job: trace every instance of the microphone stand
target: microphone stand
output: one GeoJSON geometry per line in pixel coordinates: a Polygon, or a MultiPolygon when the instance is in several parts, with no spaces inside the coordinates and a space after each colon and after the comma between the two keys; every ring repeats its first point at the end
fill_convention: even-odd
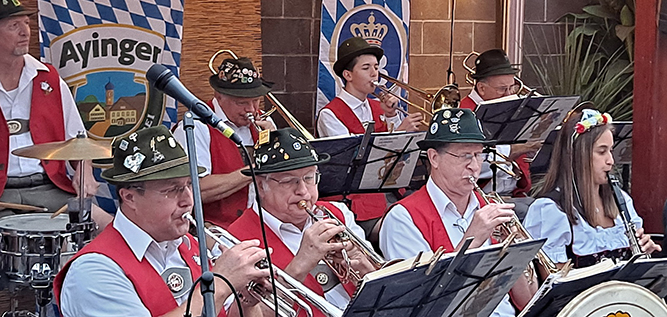
{"type": "Polygon", "coordinates": [[[194,116],[191,111],[187,111],[184,115],[183,120],[183,125],[186,136],[187,152],[189,159],[189,167],[193,190],[194,210],[194,217],[196,221],[197,238],[199,242],[200,264],[202,273],[201,284],[201,292],[204,304],[201,317],[215,317],[215,302],[214,295],[215,291],[214,284],[214,275],[210,272],[206,244],[206,235],[204,231],[204,223],[202,205],[201,192],[198,175],[196,148],[194,137],[194,116]]]}

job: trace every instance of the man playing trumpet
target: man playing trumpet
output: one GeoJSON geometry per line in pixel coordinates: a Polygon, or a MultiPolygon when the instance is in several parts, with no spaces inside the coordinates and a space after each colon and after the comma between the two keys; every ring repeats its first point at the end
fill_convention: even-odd
{"type": "MultiPolygon", "coordinates": [[[[236,144],[216,130],[196,120],[194,129],[197,148],[198,165],[203,166],[206,170],[200,177],[201,193],[205,220],[219,226],[226,228],[249,206],[248,202],[254,200],[254,194],[248,189],[251,179],[239,172],[246,166],[236,144]]],[[[211,75],[209,82],[214,91],[214,97],[208,104],[222,121],[233,129],[235,133],[241,137],[245,146],[252,146],[258,139],[258,127],[263,130],[276,129],[272,119],[261,120],[257,119],[254,125],[248,115],[257,116],[261,100],[270,90],[248,58],[224,59],[218,70],[218,74],[211,75]]],[[[181,144],[186,144],[185,133],[181,122],[173,134],[181,144]]]]}
{"type": "MultiPolygon", "coordinates": [[[[401,200],[385,215],[380,231],[380,247],[387,259],[408,258],[415,256],[421,251],[434,251],[441,247],[447,252],[455,252],[467,238],[473,238],[471,248],[492,244],[491,235],[496,227],[511,220],[514,215],[512,209],[514,204],[486,204],[475,192],[470,177],[477,179],[480,173],[483,151],[483,144],[487,142],[472,111],[468,109],[441,109],[434,114],[426,139],[418,142],[419,147],[426,152],[430,165],[430,176],[425,186],[406,198],[401,200]]],[[[523,275],[512,289],[510,293],[515,304],[520,310],[528,302],[537,288],[537,283],[523,275]]],[[[515,316],[515,311],[506,295],[492,316],[515,316]]]]}
{"type": "MultiPolygon", "coordinates": [[[[54,279],[54,291],[62,316],[183,316],[189,291],[193,283],[201,274],[199,264],[198,243],[188,232],[190,224],[183,216],[193,210],[193,195],[187,156],[166,127],[161,125],[138,131],[118,140],[115,144],[113,167],[101,173],[103,178],[116,185],[120,206],[113,223],[69,261],[54,279]]],[[[225,276],[237,290],[244,289],[249,281],[265,281],[269,274],[267,269],[258,270],[254,264],[265,257],[265,250],[258,248],[259,242],[255,240],[243,242],[223,252],[211,271],[225,276]]],[[[219,316],[225,316],[222,305],[232,293],[225,283],[218,279],[215,283],[215,301],[216,311],[222,311],[219,316]]],[[[198,290],[193,296],[192,307],[193,315],[199,316],[204,302],[198,290]]],[[[255,305],[244,309],[246,315],[258,316],[261,312],[255,305]]]]}
{"type": "MultiPolygon", "coordinates": [[[[294,129],[288,128],[270,132],[270,142],[259,145],[254,154],[258,186],[258,194],[261,199],[268,244],[273,249],[272,258],[274,264],[339,308],[344,309],[349,301],[355,287],[350,281],[339,281],[337,277],[321,259],[328,258],[336,265],[342,265],[362,277],[375,268],[356,246],[348,242],[338,242],[337,237],[346,228],[337,224],[334,219],[313,219],[300,203],[304,202],[310,210],[314,204],[325,206],[358,237],[363,237],[363,231],[355,222],[353,213],[342,203],[330,202],[318,202],[318,192],[317,185],[320,179],[317,164],[327,162],[330,158],[328,154],[318,155],[303,136],[294,129]],[[343,253],[349,257],[349,266],[344,264],[343,253]]],[[[229,227],[230,233],[242,240],[260,238],[262,233],[256,203],[229,227]]],[[[244,170],[244,174],[249,174],[249,170],[244,170]]]]}

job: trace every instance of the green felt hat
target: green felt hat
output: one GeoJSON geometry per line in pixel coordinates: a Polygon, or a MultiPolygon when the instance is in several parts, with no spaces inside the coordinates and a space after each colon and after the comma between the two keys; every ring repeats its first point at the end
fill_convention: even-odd
{"type": "Polygon", "coordinates": [[[269,83],[264,82],[257,71],[249,58],[242,57],[238,59],[229,58],[224,60],[218,68],[218,74],[210,76],[209,83],[213,89],[222,94],[238,97],[247,98],[261,97],[267,94],[270,90],[269,83]]]}
{"type": "Polygon", "coordinates": [[[489,142],[484,135],[481,127],[474,113],[469,109],[450,108],[448,109],[441,109],[435,112],[429,126],[429,130],[424,140],[417,142],[418,146],[423,150],[430,148],[434,148],[445,143],[487,143],[489,142]]]}
{"type": "MultiPolygon", "coordinates": [[[[168,179],[190,176],[188,158],[183,148],[164,125],[159,125],[154,127],[146,128],[119,139],[113,144],[113,167],[102,172],[101,177],[113,184],[168,179]]],[[[206,168],[198,167],[198,173],[204,172],[206,168]]]]}
{"type": "Polygon", "coordinates": [[[339,47],[337,53],[337,59],[333,66],[334,71],[338,76],[342,78],[342,74],[346,67],[352,60],[358,56],[366,54],[374,55],[378,61],[383,57],[384,53],[383,49],[378,46],[369,44],[366,40],[360,37],[351,37],[343,42],[339,47]]]}
{"type": "MultiPolygon", "coordinates": [[[[261,145],[254,151],[255,169],[255,174],[264,174],[294,170],[319,164],[328,162],[330,158],[329,154],[323,153],[320,156],[300,132],[292,128],[286,128],[274,131],[270,131],[269,142],[261,145]]],[[[250,175],[250,169],[245,169],[241,171],[244,175],[250,175]]]]}
{"type": "Polygon", "coordinates": [[[28,10],[24,8],[19,0],[5,0],[0,2],[0,20],[9,17],[18,16],[31,15],[37,12],[33,10],[28,10]]]}
{"type": "Polygon", "coordinates": [[[519,70],[517,64],[511,64],[504,50],[500,49],[491,49],[480,54],[475,61],[475,72],[471,77],[474,79],[478,80],[492,76],[499,75],[516,74],[519,70]]]}

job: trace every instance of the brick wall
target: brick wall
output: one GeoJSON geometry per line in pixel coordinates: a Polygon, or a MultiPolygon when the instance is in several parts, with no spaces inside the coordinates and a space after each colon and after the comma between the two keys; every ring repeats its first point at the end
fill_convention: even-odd
{"type": "MultiPolygon", "coordinates": [[[[263,0],[261,6],[261,10],[263,70],[264,79],[275,82],[272,91],[281,102],[304,126],[312,131],[314,124],[314,107],[316,96],[317,72],[320,26],[321,0],[263,0]]],[[[279,115],[272,115],[279,127],[287,126],[279,115]]]]}

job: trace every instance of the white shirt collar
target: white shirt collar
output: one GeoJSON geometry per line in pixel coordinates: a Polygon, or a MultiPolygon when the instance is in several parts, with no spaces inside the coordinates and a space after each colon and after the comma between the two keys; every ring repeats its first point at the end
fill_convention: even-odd
{"type": "Polygon", "coordinates": [[[166,249],[165,246],[173,243],[176,248],[184,241],[189,249],[191,247],[189,239],[184,236],[174,240],[166,241],[159,243],[154,240],[151,236],[126,217],[119,208],[116,214],[113,224],[114,228],[119,232],[134,254],[138,261],[142,261],[151,245],[154,244],[160,249],[166,249]]]}
{"type": "Polygon", "coordinates": [[[338,96],[338,97],[344,101],[350,108],[354,110],[364,105],[368,105],[368,101],[366,97],[363,101],[360,100],[356,97],[352,95],[344,89],[343,88],[338,96]]]}
{"type": "Polygon", "coordinates": [[[479,209],[480,205],[475,195],[471,191],[471,198],[462,217],[460,213],[456,210],[456,206],[454,204],[448,197],[435,183],[431,177],[429,177],[426,187],[427,191],[433,202],[441,218],[456,216],[456,218],[463,218],[467,221],[468,226],[471,222],[475,210],[479,209]]]}
{"type": "Polygon", "coordinates": [[[220,119],[228,125],[232,126],[233,127],[237,127],[234,123],[229,120],[225,113],[222,109],[217,99],[213,97],[212,101],[214,112],[220,119]]]}
{"type": "Polygon", "coordinates": [[[475,103],[475,104],[479,106],[484,101],[482,98],[474,88],[473,88],[469,94],[468,97],[470,97],[475,103]]]}
{"type": "MultiPolygon", "coordinates": [[[[264,216],[264,222],[293,253],[295,254],[300,244],[300,239],[297,241],[291,241],[294,239],[289,239],[284,235],[288,233],[294,236],[302,236],[304,231],[312,225],[312,219],[308,218],[303,230],[301,230],[292,223],[284,223],[269,212],[264,209],[263,218],[264,216]]],[[[253,204],[253,209],[255,213],[259,214],[259,212],[256,204],[253,204]]]]}

